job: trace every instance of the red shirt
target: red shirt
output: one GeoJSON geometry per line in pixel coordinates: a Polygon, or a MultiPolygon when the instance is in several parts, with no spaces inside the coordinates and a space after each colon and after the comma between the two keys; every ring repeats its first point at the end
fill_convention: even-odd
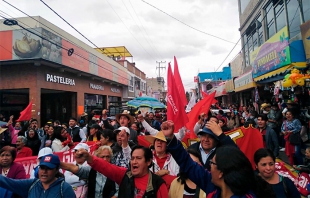
{"type": "Polygon", "coordinates": [[[29,148],[25,146],[20,150],[16,149],[17,154],[16,157],[17,158],[28,157],[32,156],[32,150],[29,148]]]}
{"type": "Polygon", "coordinates": [[[164,156],[166,157],[160,158],[155,154],[157,153],[154,153],[154,156],[158,165],[160,168],[161,169],[162,169],[167,159],[167,155],[164,156]]]}
{"type": "MultiPolygon", "coordinates": [[[[93,156],[93,162],[89,165],[95,170],[104,175],[108,178],[114,181],[119,185],[120,185],[127,170],[126,168],[120,167],[117,166],[97,157],[93,156]]],[[[146,189],[148,181],[148,174],[144,175],[146,176],[140,177],[135,177],[134,179],[135,187],[134,198],[138,198],[143,197],[140,195],[143,195],[146,189]]],[[[165,183],[163,183],[159,188],[157,192],[157,198],[167,198],[168,196],[168,191],[167,187],[165,183]]]]}

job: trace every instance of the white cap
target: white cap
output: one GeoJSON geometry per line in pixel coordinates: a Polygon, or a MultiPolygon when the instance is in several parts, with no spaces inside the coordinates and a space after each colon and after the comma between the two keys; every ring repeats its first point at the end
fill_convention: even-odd
{"type": "Polygon", "coordinates": [[[129,128],[125,127],[119,127],[118,129],[114,130],[115,133],[120,131],[125,130],[130,136],[130,132],[129,128]]]}
{"type": "Polygon", "coordinates": [[[89,146],[85,143],[78,143],[74,148],[73,150],[78,150],[82,148],[88,151],[89,153],[90,151],[90,150],[89,146]]]}
{"type": "Polygon", "coordinates": [[[39,151],[37,159],[38,159],[46,155],[53,154],[53,153],[52,149],[48,147],[45,147],[43,148],[39,151]]]}

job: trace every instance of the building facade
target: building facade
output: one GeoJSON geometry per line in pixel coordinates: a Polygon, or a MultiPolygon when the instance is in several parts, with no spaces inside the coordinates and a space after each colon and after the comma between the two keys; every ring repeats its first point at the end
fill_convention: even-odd
{"type": "Polygon", "coordinates": [[[123,96],[124,92],[128,91],[128,85],[129,79],[127,69],[112,59],[100,53],[94,49],[41,17],[34,17],[39,23],[30,18],[26,17],[22,18],[14,19],[17,24],[13,26],[5,25],[13,21],[1,20],[0,29],[0,42],[2,47],[0,50],[0,111],[7,115],[15,115],[16,119],[21,111],[26,107],[31,100],[33,104],[32,113],[32,117],[38,119],[39,123],[44,123],[50,119],[58,119],[62,122],[68,122],[69,117],[78,117],[84,112],[89,112],[95,109],[101,110],[108,107],[110,101],[121,101],[123,96]]]}
{"type": "Polygon", "coordinates": [[[165,81],[163,77],[158,77],[156,78],[146,78],[147,88],[147,95],[155,98],[161,101],[165,100],[166,95],[165,86],[165,81]]]}

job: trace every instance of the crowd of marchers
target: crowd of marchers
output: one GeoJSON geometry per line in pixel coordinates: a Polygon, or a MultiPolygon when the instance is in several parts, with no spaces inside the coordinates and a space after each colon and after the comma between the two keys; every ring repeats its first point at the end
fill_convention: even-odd
{"type": "Polygon", "coordinates": [[[262,114],[254,115],[245,107],[237,112],[233,109],[225,113],[220,110],[216,116],[210,111],[199,115],[194,131],[199,140],[185,149],[181,141],[188,130],[184,127],[176,132],[173,121],[167,120],[164,112],[151,112],[143,115],[139,112],[133,115],[128,110],[109,118],[107,109],[102,110],[100,117],[84,113],[80,119],[72,118],[66,123],[61,123],[57,120],[50,121],[40,128],[36,119],[31,119],[28,123],[15,122],[12,115],[5,126],[1,126],[0,174],[0,197],[28,197],[32,198],[43,197],[86,197],[129,198],[147,197],[170,198],[220,197],[224,198],[251,197],[301,197],[294,183],[289,179],[278,174],[275,167],[276,159],[279,154],[280,145],[284,147],[294,168],[300,171],[310,172],[310,167],[307,163],[310,158],[310,149],[306,149],[306,167],[295,166],[304,164],[302,155],[298,156],[302,144],[292,146],[288,138],[292,134],[300,132],[302,126],[293,106],[289,107],[282,113],[278,106],[266,104],[262,110],[262,114]],[[265,148],[258,149],[253,156],[256,167],[254,171],[249,160],[230,137],[223,133],[241,126],[251,124],[261,132],[265,148]],[[31,171],[30,178],[26,178],[26,174],[23,166],[14,159],[37,155],[38,165],[31,171]],[[54,152],[70,151],[74,152],[75,161],[71,163],[62,162],[54,152]],[[88,142],[93,142],[96,150],[91,154],[88,142]],[[149,143],[149,147],[142,146],[140,141],[144,140],[149,143]],[[240,118],[244,117],[244,124],[240,118]]]}

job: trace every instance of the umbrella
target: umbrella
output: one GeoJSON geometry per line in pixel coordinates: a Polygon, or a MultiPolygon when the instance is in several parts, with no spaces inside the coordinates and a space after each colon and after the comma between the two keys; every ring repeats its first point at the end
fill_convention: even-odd
{"type": "Polygon", "coordinates": [[[161,109],[166,108],[166,106],[160,102],[155,98],[151,97],[143,96],[144,97],[140,97],[133,99],[135,100],[131,100],[126,103],[129,106],[134,107],[136,108],[145,106],[148,107],[155,109],[161,109]]]}

